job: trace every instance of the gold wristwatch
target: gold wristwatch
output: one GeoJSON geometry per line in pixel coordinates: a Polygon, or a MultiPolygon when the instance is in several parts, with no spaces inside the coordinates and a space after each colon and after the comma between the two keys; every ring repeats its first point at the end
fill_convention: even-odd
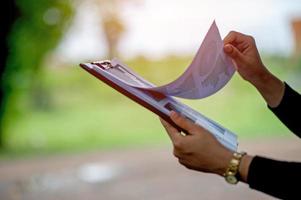
{"type": "Polygon", "coordinates": [[[240,152],[234,152],[233,155],[232,159],[231,159],[228,167],[225,173],[224,174],[225,179],[228,183],[233,184],[237,184],[240,178],[239,175],[239,168],[241,160],[244,155],[246,155],[246,153],[244,152],[238,153],[240,152]]]}

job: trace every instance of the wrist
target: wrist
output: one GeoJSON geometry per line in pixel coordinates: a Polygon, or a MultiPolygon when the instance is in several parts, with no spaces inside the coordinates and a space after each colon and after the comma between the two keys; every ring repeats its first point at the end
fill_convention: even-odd
{"type": "Polygon", "coordinates": [[[271,107],[277,107],[280,103],[282,99],[284,93],[284,89],[285,87],[283,82],[271,73],[270,72],[266,70],[258,74],[258,79],[257,77],[256,81],[251,82],[251,83],[259,92],[265,100],[267,104],[271,107]]]}
{"type": "Polygon", "coordinates": [[[223,175],[226,181],[231,184],[236,184],[240,181],[242,180],[240,172],[241,165],[242,159],[246,156],[246,152],[240,152],[242,153],[236,152],[234,152],[226,170],[223,175]]]}
{"type": "Polygon", "coordinates": [[[247,183],[248,174],[249,170],[249,167],[253,159],[253,157],[254,156],[246,155],[241,159],[241,162],[239,168],[239,172],[241,181],[247,183]]]}
{"type": "Polygon", "coordinates": [[[232,156],[234,152],[230,151],[229,152],[228,150],[224,152],[222,156],[221,154],[221,158],[218,159],[218,164],[216,168],[216,169],[212,172],[221,176],[223,176],[228,167],[229,163],[232,158],[232,156]]]}
{"type": "Polygon", "coordinates": [[[273,75],[268,71],[264,65],[263,64],[261,68],[260,66],[260,70],[259,70],[254,74],[253,79],[249,80],[249,81],[252,85],[258,89],[264,88],[268,82],[270,82],[273,77],[273,75]]]}

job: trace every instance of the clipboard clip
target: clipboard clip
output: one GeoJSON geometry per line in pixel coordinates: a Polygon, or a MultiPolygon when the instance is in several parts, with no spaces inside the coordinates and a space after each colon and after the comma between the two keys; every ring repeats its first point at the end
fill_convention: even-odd
{"type": "Polygon", "coordinates": [[[105,70],[107,70],[114,67],[111,65],[111,61],[109,60],[105,60],[101,61],[98,61],[90,63],[96,65],[99,67],[105,70]]]}

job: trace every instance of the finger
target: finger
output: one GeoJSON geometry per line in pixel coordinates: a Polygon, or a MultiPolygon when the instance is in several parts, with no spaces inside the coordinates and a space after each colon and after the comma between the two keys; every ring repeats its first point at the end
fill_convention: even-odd
{"type": "Polygon", "coordinates": [[[231,44],[238,44],[244,42],[244,41],[247,36],[241,33],[235,31],[231,31],[224,39],[223,41],[225,45],[230,43],[231,44]]]}
{"type": "Polygon", "coordinates": [[[164,118],[159,118],[159,119],[161,123],[164,127],[166,129],[169,125],[170,124],[163,119],[164,118]]]}
{"type": "Polygon", "coordinates": [[[189,161],[179,158],[178,161],[179,163],[188,169],[193,169],[189,161]]]}
{"type": "Polygon", "coordinates": [[[226,44],[224,47],[224,52],[229,56],[238,64],[244,63],[245,58],[244,57],[244,56],[237,48],[230,44],[226,44]]]}
{"type": "MultiPolygon", "coordinates": [[[[162,124],[166,130],[170,130],[175,129],[175,128],[166,121],[164,119],[160,118],[160,120],[162,124]]],[[[176,130],[172,130],[174,131],[176,130]]]]}
{"type": "Polygon", "coordinates": [[[160,120],[165,129],[173,143],[174,144],[176,140],[178,140],[181,135],[180,135],[179,131],[163,119],[161,117],[160,120]]]}
{"type": "Polygon", "coordinates": [[[174,148],[173,151],[173,155],[178,158],[180,159],[182,156],[182,155],[179,151],[174,148]]]}
{"type": "Polygon", "coordinates": [[[181,128],[187,131],[192,134],[193,134],[196,129],[197,129],[197,125],[192,122],[192,121],[187,119],[174,111],[171,111],[170,117],[174,123],[178,125],[181,128]]]}

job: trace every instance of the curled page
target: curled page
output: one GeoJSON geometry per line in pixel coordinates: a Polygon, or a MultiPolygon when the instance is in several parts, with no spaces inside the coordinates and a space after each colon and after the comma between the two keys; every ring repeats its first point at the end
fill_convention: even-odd
{"type": "MultiPolygon", "coordinates": [[[[145,86],[138,85],[124,81],[125,83],[134,87],[139,88],[143,90],[153,91],[165,94],[165,95],[179,97],[189,99],[198,99],[206,97],[211,95],[215,93],[223,87],[224,87],[234,74],[235,70],[231,59],[226,56],[223,50],[223,42],[220,35],[217,27],[215,21],[214,21],[211,26],[206,35],[199,49],[192,62],[183,74],[175,80],[165,85],[157,87],[148,85],[149,86],[143,85],[145,86]]],[[[111,63],[113,66],[121,63],[117,59],[113,59],[111,63]]]]}

